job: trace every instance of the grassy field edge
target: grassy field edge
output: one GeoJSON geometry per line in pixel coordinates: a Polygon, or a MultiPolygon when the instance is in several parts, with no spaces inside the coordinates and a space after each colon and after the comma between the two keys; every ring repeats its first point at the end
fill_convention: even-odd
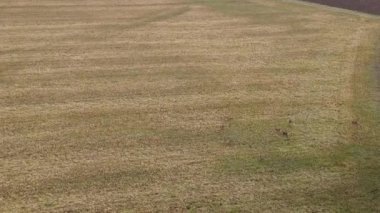
{"type": "Polygon", "coordinates": [[[340,8],[328,5],[325,5],[313,2],[300,0],[282,0],[280,1],[284,2],[301,5],[309,7],[317,7],[334,12],[351,15],[359,16],[365,18],[380,19],[379,16],[372,14],[367,13],[359,11],[349,10],[351,9],[340,8]]]}
{"type": "MultiPolygon", "coordinates": [[[[379,30],[373,30],[366,40],[365,40],[358,46],[355,64],[355,72],[352,77],[353,95],[353,101],[352,106],[353,112],[357,119],[352,122],[353,133],[352,142],[357,145],[357,151],[360,157],[357,159],[358,185],[368,197],[367,198],[369,202],[375,203],[380,201],[379,191],[380,185],[380,143],[379,145],[380,137],[380,107],[376,100],[378,93],[376,86],[379,83],[377,79],[378,72],[377,65],[380,54],[380,47],[379,30]]],[[[365,210],[369,209],[361,209],[365,210]]]]}

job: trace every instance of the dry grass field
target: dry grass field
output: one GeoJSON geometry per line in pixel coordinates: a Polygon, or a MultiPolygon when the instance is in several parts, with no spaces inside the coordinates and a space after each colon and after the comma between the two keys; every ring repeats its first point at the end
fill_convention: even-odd
{"type": "Polygon", "coordinates": [[[0,212],[181,212],[185,211],[196,212],[376,212],[380,210],[380,112],[374,101],[374,62],[377,58],[380,24],[379,17],[287,0],[17,0],[0,0],[0,212]]]}

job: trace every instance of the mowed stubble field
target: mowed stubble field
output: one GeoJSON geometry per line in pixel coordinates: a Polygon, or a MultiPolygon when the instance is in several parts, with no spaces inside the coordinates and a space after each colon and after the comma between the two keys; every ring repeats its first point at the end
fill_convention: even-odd
{"type": "Polygon", "coordinates": [[[376,56],[376,44],[379,33],[379,21],[377,17],[289,1],[269,0],[208,0],[202,1],[168,0],[81,0],[1,0],[0,8],[0,212],[165,211],[273,211],[277,212],[300,211],[339,211],[378,212],[379,192],[379,115],[372,96],[373,81],[371,70],[376,56]]]}

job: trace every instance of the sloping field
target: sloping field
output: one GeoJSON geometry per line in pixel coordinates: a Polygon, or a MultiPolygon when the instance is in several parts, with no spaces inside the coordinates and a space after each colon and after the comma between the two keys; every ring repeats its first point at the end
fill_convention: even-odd
{"type": "Polygon", "coordinates": [[[380,177],[379,115],[373,100],[372,70],[379,34],[379,19],[290,1],[270,0],[207,0],[203,1],[159,0],[1,0],[0,5],[0,212],[107,212],[136,211],[140,212],[161,211],[165,212],[202,211],[224,212],[228,211],[309,212],[335,211],[372,212],[379,211],[380,177]]]}

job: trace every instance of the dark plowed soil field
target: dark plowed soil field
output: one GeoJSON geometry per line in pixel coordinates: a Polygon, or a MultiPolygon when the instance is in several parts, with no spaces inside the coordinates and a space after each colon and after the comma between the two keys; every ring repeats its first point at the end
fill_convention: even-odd
{"type": "Polygon", "coordinates": [[[380,0],[304,0],[306,1],[318,3],[336,7],[338,7],[352,10],[364,12],[372,14],[380,15],[380,0]]]}

